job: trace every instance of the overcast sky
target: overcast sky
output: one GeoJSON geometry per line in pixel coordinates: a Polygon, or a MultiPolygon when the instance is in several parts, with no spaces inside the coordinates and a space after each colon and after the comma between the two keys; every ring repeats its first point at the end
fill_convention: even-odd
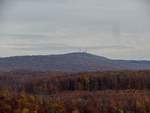
{"type": "Polygon", "coordinates": [[[81,52],[85,51],[99,55],[104,56],[111,58],[122,59],[150,59],[150,25],[149,0],[0,0],[0,57],[8,56],[50,54],[55,54],[71,52],[81,52]]]}

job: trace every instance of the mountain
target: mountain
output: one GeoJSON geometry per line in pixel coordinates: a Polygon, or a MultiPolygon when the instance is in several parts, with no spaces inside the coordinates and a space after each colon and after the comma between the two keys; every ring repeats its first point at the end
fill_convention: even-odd
{"type": "Polygon", "coordinates": [[[99,56],[87,53],[70,53],[68,54],[56,55],[30,56],[18,56],[14,57],[0,58],[0,69],[1,71],[20,70],[24,70],[43,71],[53,71],[72,72],[79,72],[94,71],[98,71],[117,70],[149,70],[150,68],[150,61],[145,61],[127,60],[114,60],[99,56]]]}

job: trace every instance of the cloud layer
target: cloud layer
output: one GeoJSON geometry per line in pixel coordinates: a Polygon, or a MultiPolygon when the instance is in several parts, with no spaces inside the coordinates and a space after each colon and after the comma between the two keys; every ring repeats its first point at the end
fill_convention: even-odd
{"type": "Polygon", "coordinates": [[[48,54],[70,52],[74,51],[87,50],[92,53],[93,53],[113,58],[130,59],[150,59],[150,53],[147,52],[150,50],[149,41],[150,43],[150,32],[149,9],[148,11],[149,2],[146,0],[145,1],[139,0],[75,0],[35,0],[5,0],[1,0],[0,25],[0,56],[5,56],[39,54],[48,54]]]}

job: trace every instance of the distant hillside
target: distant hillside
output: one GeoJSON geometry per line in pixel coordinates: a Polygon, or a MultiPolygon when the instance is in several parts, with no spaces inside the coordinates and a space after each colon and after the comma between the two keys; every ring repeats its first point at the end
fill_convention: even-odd
{"type": "Polygon", "coordinates": [[[103,57],[90,54],[86,53],[68,53],[70,54],[54,55],[36,56],[18,56],[14,57],[0,58],[0,70],[4,71],[15,70],[24,70],[43,71],[54,71],[73,72],[78,72],[95,71],[99,71],[118,70],[149,70],[150,68],[150,61],[144,61],[126,60],[114,60],[103,57]]]}

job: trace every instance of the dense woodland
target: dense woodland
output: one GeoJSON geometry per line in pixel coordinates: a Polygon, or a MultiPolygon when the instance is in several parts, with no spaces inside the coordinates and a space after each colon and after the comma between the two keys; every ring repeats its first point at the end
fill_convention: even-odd
{"type": "Polygon", "coordinates": [[[35,72],[22,70],[20,71],[0,72],[0,113],[150,113],[150,71],[120,71],[98,72],[72,73],[50,72],[35,72]]]}

